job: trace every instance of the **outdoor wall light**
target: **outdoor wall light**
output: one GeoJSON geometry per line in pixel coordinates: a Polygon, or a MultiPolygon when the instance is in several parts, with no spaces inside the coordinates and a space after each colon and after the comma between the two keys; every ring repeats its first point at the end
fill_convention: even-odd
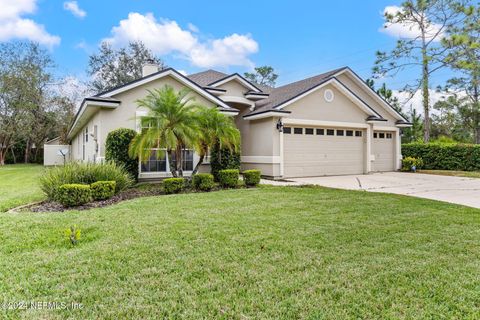
{"type": "Polygon", "coordinates": [[[280,118],[277,122],[276,127],[279,132],[283,132],[283,128],[284,126],[280,118]]]}

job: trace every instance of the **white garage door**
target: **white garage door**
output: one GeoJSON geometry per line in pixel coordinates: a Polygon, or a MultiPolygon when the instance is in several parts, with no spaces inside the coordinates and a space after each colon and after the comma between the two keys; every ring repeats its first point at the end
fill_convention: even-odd
{"type": "Polygon", "coordinates": [[[364,131],[357,129],[310,128],[302,127],[284,127],[284,177],[304,177],[334,175],[360,174],[364,173],[364,143],[365,135],[364,131]]]}
{"type": "Polygon", "coordinates": [[[391,132],[374,131],[372,143],[372,149],[375,159],[372,165],[372,170],[377,172],[394,171],[394,159],[395,153],[394,134],[391,132]]]}

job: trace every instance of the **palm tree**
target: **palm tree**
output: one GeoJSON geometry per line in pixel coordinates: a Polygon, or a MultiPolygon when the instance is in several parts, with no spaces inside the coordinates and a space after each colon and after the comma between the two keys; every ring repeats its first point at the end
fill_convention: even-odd
{"type": "Polygon", "coordinates": [[[228,148],[232,151],[237,152],[240,146],[240,132],[236,127],[231,117],[229,117],[219,112],[218,109],[212,108],[200,108],[197,113],[197,120],[200,127],[200,133],[195,145],[195,149],[200,158],[193,171],[192,175],[196,174],[199,168],[208,152],[208,150],[214,147],[214,145],[218,143],[222,147],[228,148]]]}
{"type": "Polygon", "coordinates": [[[188,95],[190,91],[186,89],[177,92],[170,86],[167,85],[161,89],[148,90],[149,94],[144,98],[137,101],[138,106],[148,110],[148,115],[141,118],[141,133],[134,138],[129,148],[129,155],[133,157],[138,156],[142,161],[146,161],[151,155],[151,149],[156,148],[161,149],[157,153],[157,157],[164,157],[165,153],[161,150],[165,149],[170,164],[176,163],[169,168],[174,177],[183,176],[182,162],[183,150],[187,147],[192,147],[196,145],[197,138],[200,134],[196,113],[206,107],[193,103],[194,98],[188,95]],[[175,155],[175,161],[173,161],[173,155],[175,155]]]}

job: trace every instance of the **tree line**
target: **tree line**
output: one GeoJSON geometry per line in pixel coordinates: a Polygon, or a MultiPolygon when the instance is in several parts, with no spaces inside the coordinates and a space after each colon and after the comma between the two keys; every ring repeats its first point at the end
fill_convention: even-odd
{"type": "Polygon", "coordinates": [[[403,91],[409,92],[412,97],[419,90],[422,95],[423,116],[413,108],[400,110],[413,124],[412,128],[404,130],[404,142],[419,141],[428,142],[432,139],[480,144],[480,7],[472,1],[464,0],[409,0],[402,3],[398,11],[385,13],[385,27],[395,24],[403,25],[418,33],[414,38],[398,40],[395,48],[387,52],[378,51],[373,73],[374,78],[393,77],[412,68],[417,77],[404,85],[403,91]],[[445,98],[432,105],[430,94],[432,79],[439,71],[444,69],[451,71],[452,77],[442,85],[438,86],[437,90],[445,93],[445,98]]]}

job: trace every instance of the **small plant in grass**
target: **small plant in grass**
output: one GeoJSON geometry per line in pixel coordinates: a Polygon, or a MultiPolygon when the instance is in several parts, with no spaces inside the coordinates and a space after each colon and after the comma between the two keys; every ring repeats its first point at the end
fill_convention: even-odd
{"type": "Polygon", "coordinates": [[[220,185],[225,188],[233,188],[237,187],[239,178],[239,170],[235,169],[227,169],[225,170],[220,170],[218,173],[218,177],[220,185]]]}
{"type": "Polygon", "coordinates": [[[98,181],[96,182],[95,182],[90,185],[92,197],[95,200],[103,200],[111,198],[115,193],[115,189],[116,183],[115,181],[98,181]]]}
{"type": "Polygon", "coordinates": [[[256,186],[260,183],[261,177],[261,171],[259,170],[245,170],[244,172],[243,170],[243,175],[244,181],[246,186],[256,186]]]}
{"type": "Polygon", "coordinates": [[[58,202],[67,207],[78,206],[90,202],[92,198],[90,186],[89,185],[75,184],[66,184],[59,187],[58,189],[56,198],[58,202]]]}
{"type": "Polygon", "coordinates": [[[196,190],[207,191],[208,191],[212,190],[215,184],[213,175],[208,173],[200,173],[193,176],[193,185],[196,190]]]}
{"type": "Polygon", "coordinates": [[[411,171],[415,171],[422,168],[423,166],[423,161],[421,158],[407,157],[403,159],[402,160],[402,171],[407,172],[411,171]]]}
{"type": "Polygon", "coordinates": [[[170,194],[177,193],[181,192],[184,189],[185,185],[185,179],[183,178],[168,178],[163,181],[164,186],[164,190],[166,194],[170,194]]]}
{"type": "Polygon", "coordinates": [[[77,245],[79,241],[81,238],[81,230],[79,229],[75,226],[71,226],[71,227],[65,230],[65,236],[67,240],[73,246],[77,245]]]}

